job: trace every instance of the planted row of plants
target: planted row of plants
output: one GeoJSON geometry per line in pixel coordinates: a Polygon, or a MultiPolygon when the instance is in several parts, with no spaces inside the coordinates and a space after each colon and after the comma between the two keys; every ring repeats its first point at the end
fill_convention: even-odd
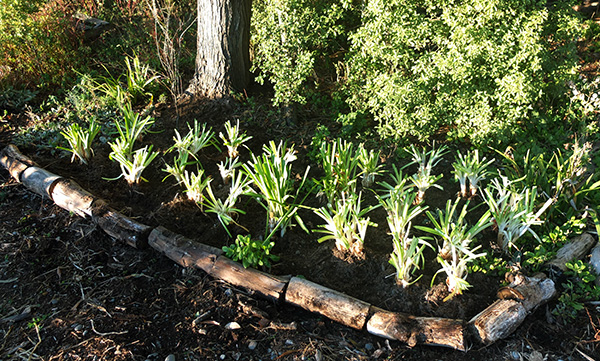
{"type": "MultiPolygon", "coordinates": [[[[497,160],[482,156],[478,150],[455,153],[452,173],[460,188],[457,199],[449,200],[443,210],[429,209],[425,202],[425,193],[432,187],[441,188],[439,182],[443,175],[435,170],[441,160],[448,157],[449,149],[444,146],[428,149],[411,146],[402,151],[410,163],[399,169],[393,162],[381,163],[381,152],[343,140],[317,136],[313,140],[311,155],[317,163],[319,176],[309,179],[309,170],[291,171],[297,156],[293,145],[273,142],[264,145],[261,154],[250,153],[248,160],[242,162],[239,150],[251,137],[241,130],[239,121],[226,123],[218,135],[205,124],[194,121],[184,135],[175,130],[172,147],[166,151],[164,172],[182,186],[189,200],[195,202],[204,212],[213,214],[229,235],[231,223],[245,229],[238,221],[240,197],[256,198],[265,209],[267,217],[264,235],[240,234],[224,249],[228,256],[250,267],[267,267],[279,258],[271,252],[278,237],[284,237],[287,229],[295,223],[309,233],[300,215],[312,212],[324,222],[314,231],[321,234],[320,242],[333,240],[340,251],[361,256],[369,227],[376,226],[368,214],[378,208],[385,210],[393,251],[390,256],[398,284],[407,287],[418,279],[417,272],[425,263],[426,248],[433,251],[440,266],[438,273],[445,273],[450,296],[461,293],[470,286],[466,279],[470,271],[505,265],[509,262],[537,267],[559,247],[550,230],[575,216],[592,218],[597,222],[596,209],[587,204],[598,204],[598,181],[586,170],[591,156],[590,144],[576,142],[565,152],[556,150],[548,160],[544,154],[522,153],[515,157],[518,150],[497,151],[497,160]],[[199,157],[208,146],[228,154],[218,166],[221,181],[229,189],[225,197],[215,190],[217,175],[206,173],[199,157]],[[495,250],[486,250],[476,237],[489,227],[497,231],[497,247],[506,255],[499,257],[495,250]],[[315,194],[321,201],[320,206],[308,207],[304,201],[315,194]],[[374,195],[375,202],[365,205],[366,193],[374,195]],[[541,236],[531,227],[543,225],[541,236]],[[472,212],[475,207],[484,207],[483,211],[472,212]]],[[[94,138],[103,131],[110,139],[110,158],[119,163],[123,178],[132,186],[143,180],[142,173],[159,155],[151,146],[135,147],[141,137],[148,134],[154,122],[147,109],[137,112],[132,105],[140,99],[152,100],[148,90],[154,80],[148,73],[148,68],[134,59],[122,79],[105,78],[95,82],[94,90],[103,94],[115,108],[114,122],[104,122],[101,127],[92,117],[87,126],[75,123],[62,132],[74,157],[85,163],[91,158],[94,138]]]]}
{"type": "MultiPolygon", "coordinates": [[[[172,164],[167,164],[164,170],[183,186],[189,199],[197,203],[204,212],[213,213],[231,236],[227,227],[236,222],[236,214],[245,212],[237,207],[240,196],[247,196],[257,199],[265,209],[268,217],[264,236],[238,235],[233,244],[224,248],[227,255],[247,266],[269,266],[277,257],[271,253],[277,231],[282,238],[294,221],[308,232],[298,213],[301,208],[310,209],[325,222],[314,231],[324,234],[318,242],[333,240],[338,249],[357,256],[362,253],[368,227],[375,226],[367,214],[379,206],[385,210],[394,248],[389,261],[395,267],[397,282],[405,287],[415,282],[415,271],[424,265],[424,248],[436,249],[440,272],[446,273],[448,289],[451,295],[460,294],[469,287],[467,279],[470,263],[486,254],[477,243],[476,236],[493,225],[498,235],[498,244],[505,253],[518,246],[518,240],[528,232],[535,238],[540,239],[531,227],[542,224],[545,213],[551,214],[559,200],[578,210],[577,197],[597,189],[600,182],[593,183],[585,168],[590,149],[588,145],[576,145],[569,157],[556,152],[549,163],[544,162],[541,155],[523,159],[529,168],[520,169],[510,155],[502,154],[504,164],[513,167],[494,173],[488,169],[494,160],[481,157],[478,150],[456,154],[453,173],[460,186],[460,198],[448,201],[444,210],[430,211],[424,203],[425,193],[432,187],[442,188],[437,183],[442,176],[433,170],[448,150],[445,146],[428,150],[412,146],[406,150],[412,161],[400,170],[393,165],[389,179],[376,181],[385,174],[383,165],[379,163],[380,153],[340,139],[319,144],[317,159],[323,175],[307,183],[309,168],[304,171],[297,185],[292,170],[292,163],[296,158],[293,145],[271,142],[263,146],[262,154],[251,154],[247,162],[240,161],[239,148],[250,139],[240,128],[239,122],[227,122],[218,137],[227,150],[227,158],[218,165],[222,182],[230,187],[227,196],[220,199],[213,188],[215,178],[204,172],[198,153],[208,146],[220,146],[215,132],[196,121],[185,136],[175,131],[174,144],[168,151],[175,153],[172,164]],[[473,198],[480,195],[488,209],[473,225],[467,223],[470,201],[462,202],[461,198],[473,198]],[[303,198],[315,193],[326,200],[325,206],[314,208],[303,205],[303,198]],[[554,185],[541,192],[536,182],[544,172],[549,182],[554,177],[554,185]],[[364,190],[374,192],[378,203],[366,206],[362,203],[364,190]],[[424,212],[430,224],[412,226],[413,220],[424,212]],[[413,164],[418,168],[410,177],[403,171],[413,164]],[[493,174],[493,178],[481,192],[481,183],[493,174]],[[315,184],[316,192],[306,189],[308,184],[315,184]],[[422,232],[420,236],[413,235],[413,228],[422,232]],[[435,240],[422,234],[434,235],[435,240]]],[[[131,185],[143,180],[142,171],[159,155],[149,146],[134,150],[135,141],[148,131],[153,122],[149,116],[143,117],[131,110],[131,105],[125,102],[121,109],[122,119],[116,122],[118,137],[110,143],[112,159],[120,164],[122,175],[131,185]]],[[[80,129],[82,141],[70,143],[89,145],[81,148],[72,147],[71,152],[84,162],[91,153],[89,146],[97,129],[92,121],[88,130],[80,129]]]]}

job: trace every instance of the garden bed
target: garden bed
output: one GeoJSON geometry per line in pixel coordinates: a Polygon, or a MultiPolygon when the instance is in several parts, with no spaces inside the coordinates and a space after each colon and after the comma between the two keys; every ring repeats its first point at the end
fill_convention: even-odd
{"type": "MultiPolygon", "coordinates": [[[[468,278],[474,289],[445,302],[448,293],[441,277],[437,279],[433,287],[428,286],[437,267],[433,259],[433,253],[427,255],[428,262],[425,266],[425,275],[415,284],[405,289],[397,286],[393,278],[393,268],[387,263],[392,244],[386,233],[385,214],[380,210],[373,212],[372,219],[380,227],[370,228],[363,257],[351,257],[335,248],[332,243],[316,243],[317,235],[307,235],[298,228],[288,232],[282,239],[278,239],[273,252],[281,256],[281,261],[275,264],[270,272],[276,275],[300,275],[314,282],[362,300],[377,307],[422,317],[442,317],[469,320],[496,299],[496,292],[501,285],[503,277],[475,273],[468,278]]],[[[117,176],[119,169],[107,160],[108,148],[99,148],[96,155],[88,166],[70,164],[67,158],[56,158],[42,152],[33,157],[41,166],[63,176],[74,179],[93,194],[108,200],[110,207],[151,227],[163,226],[187,237],[220,249],[232,242],[215,217],[205,214],[194,204],[186,200],[179,187],[168,181],[162,183],[161,162],[156,162],[143,175],[150,181],[132,189],[122,180],[110,183],[98,179],[117,176]]],[[[275,124],[254,124],[247,122],[242,124],[254,137],[248,146],[258,153],[261,145],[271,138],[293,138],[300,151],[298,164],[293,165],[299,173],[307,163],[307,137],[300,136],[310,124],[306,124],[286,133],[279,133],[275,124]]],[[[154,129],[161,128],[162,132],[149,135],[145,141],[154,144],[155,148],[164,151],[170,147],[173,135],[169,129],[178,124],[181,132],[185,132],[185,119],[180,119],[176,125],[174,117],[163,114],[154,129]]],[[[261,235],[264,231],[264,210],[251,198],[242,205],[247,214],[241,216],[236,222],[249,229],[251,233],[261,235]]],[[[429,191],[426,199],[431,208],[442,208],[449,194],[458,193],[458,186],[448,181],[451,159],[444,159],[440,170],[445,173],[442,183],[445,191],[429,191]]],[[[202,163],[208,173],[217,174],[216,163],[224,158],[217,150],[202,155],[202,163]]],[[[224,119],[219,112],[204,112],[203,118],[217,130],[224,119]]],[[[314,228],[321,220],[307,212],[303,217],[308,226],[314,228]]],[[[486,232],[483,237],[492,244],[495,236],[492,232],[486,232]]],[[[196,109],[186,114],[198,114],[196,109]]],[[[312,200],[312,205],[318,205],[318,200],[312,200]]],[[[233,228],[234,233],[244,230],[233,228]]]]}

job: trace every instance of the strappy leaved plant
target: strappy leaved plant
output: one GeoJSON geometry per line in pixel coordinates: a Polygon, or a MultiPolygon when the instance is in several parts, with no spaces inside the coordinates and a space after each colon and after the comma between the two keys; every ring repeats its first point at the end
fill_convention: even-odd
{"type": "Polygon", "coordinates": [[[237,168],[243,164],[237,158],[233,159],[228,157],[225,160],[218,164],[218,168],[224,184],[229,184],[229,180],[232,176],[237,168]]]}
{"type": "Polygon", "coordinates": [[[178,184],[182,182],[184,178],[184,174],[186,166],[195,163],[194,161],[190,161],[189,158],[190,153],[186,150],[180,150],[177,154],[173,159],[173,165],[165,164],[165,169],[161,170],[169,174],[162,180],[164,181],[167,177],[172,176],[174,177],[178,184]]]}
{"type": "Polygon", "coordinates": [[[471,197],[475,196],[479,187],[478,183],[486,177],[487,173],[487,167],[495,160],[493,159],[487,161],[487,157],[480,158],[478,149],[473,151],[463,156],[462,153],[458,152],[458,156],[453,164],[455,179],[459,181],[460,187],[460,193],[461,197],[471,197]],[[467,192],[467,179],[469,183],[469,189],[467,192]]]}
{"type": "Polygon", "coordinates": [[[354,150],[353,144],[342,139],[338,139],[334,142],[324,142],[321,146],[318,157],[323,168],[324,175],[320,180],[316,182],[320,188],[320,193],[325,195],[330,205],[332,205],[339,199],[344,198],[349,199],[351,195],[356,193],[357,171],[358,170],[359,158],[354,150]]]}
{"type": "Polygon", "coordinates": [[[287,148],[285,143],[281,142],[277,145],[272,141],[267,145],[263,146],[263,154],[259,156],[251,155],[251,162],[242,166],[245,172],[259,191],[259,193],[251,192],[249,194],[255,197],[259,197],[265,202],[260,204],[266,209],[268,217],[267,221],[268,225],[269,233],[273,232],[276,226],[280,228],[282,238],[285,233],[287,228],[291,225],[291,218],[294,217],[301,225],[301,221],[296,212],[298,208],[298,193],[306,180],[309,168],[306,169],[300,186],[294,195],[294,182],[291,163],[296,159],[293,147],[287,148]]]}
{"type": "Polygon", "coordinates": [[[234,126],[230,121],[226,122],[224,126],[225,126],[226,136],[222,132],[218,134],[223,141],[228,150],[228,156],[233,159],[239,156],[238,148],[253,137],[247,136],[245,132],[244,133],[240,133],[239,118],[234,126]]]}
{"type": "Polygon", "coordinates": [[[371,206],[361,209],[361,192],[357,195],[350,195],[348,199],[344,197],[337,201],[330,207],[322,207],[313,211],[326,222],[317,232],[327,234],[318,240],[320,242],[333,239],[338,250],[343,251],[350,251],[351,254],[356,255],[362,254],[365,237],[368,226],[377,226],[375,223],[371,222],[369,217],[365,217],[368,212],[376,207],[371,206]]]}
{"type": "Polygon", "coordinates": [[[132,155],[135,141],[139,140],[144,134],[148,132],[148,128],[154,124],[154,119],[150,116],[143,117],[132,109],[131,104],[127,103],[120,106],[120,110],[122,114],[122,120],[115,120],[115,124],[120,138],[124,143],[122,144],[124,153],[132,155]]]}
{"type": "Polygon", "coordinates": [[[427,208],[420,205],[415,205],[414,200],[417,194],[407,189],[390,192],[388,197],[382,197],[378,196],[379,203],[387,211],[387,220],[393,242],[393,252],[390,257],[390,263],[396,268],[396,280],[402,287],[406,287],[413,283],[412,274],[424,263],[423,252],[426,246],[432,246],[422,238],[414,237],[409,236],[411,221],[427,208]]]}
{"type": "Polygon", "coordinates": [[[209,182],[206,188],[208,197],[202,197],[201,207],[207,212],[216,214],[220,222],[230,237],[232,236],[227,227],[231,223],[237,224],[235,220],[236,215],[240,213],[245,215],[244,211],[235,207],[239,196],[246,192],[249,182],[246,175],[242,172],[236,172],[232,178],[228,196],[223,200],[216,197],[209,182]]]}
{"type": "Polygon", "coordinates": [[[179,151],[187,151],[194,157],[196,157],[200,150],[211,145],[216,146],[215,135],[211,128],[206,129],[206,122],[200,127],[197,120],[194,120],[194,125],[192,128],[189,123],[187,124],[189,129],[188,133],[183,138],[176,129],[174,138],[175,144],[169,151],[175,149],[179,151]]]}
{"type": "Polygon", "coordinates": [[[147,181],[140,175],[156,157],[158,153],[152,151],[152,145],[140,149],[128,155],[125,151],[126,146],[119,142],[120,138],[115,143],[111,144],[113,151],[110,155],[110,159],[118,162],[120,166],[122,173],[117,179],[123,176],[130,185],[139,184],[140,180],[147,181]]]}
{"type": "Polygon", "coordinates": [[[204,192],[207,188],[212,180],[209,176],[205,176],[204,170],[200,169],[195,174],[194,172],[190,173],[186,170],[183,174],[182,180],[188,199],[192,200],[198,204],[202,207],[204,198],[204,192]]]}
{"type": "Polygon", "coordinates": [[[502,176],[492,180],[490,187],[486,188],[484,199],[489,207],[489,211],[498,230],[498,235],[497,242],[506,253],[510,247],[516,247],[515,242],[527,232],[530,232],[535,238],[539,240],[538,236],[530,227],[542,224],[541,216],[552,203],[553,199],[548,199],[536,212],[537,200],[537,187],[526,187],[519,191],[515,190],[514,186],[514,182],[509,181],[507,177],[502,176]]]}
{"type": "Polygon", "coordinates": [[[372,186],[375,180],[375,176],[382,174],[383,165],[379,163],[380,151],[375,152],[374,150],[367,151],[364,147],[364,144],[361,144],[358,149],[358,156],[359,166],[361,170],[360,174],[362,178],[362,187],[368,188],[372,186]]]}
{"type": "Polygon", "coordinates": [[[391,193],[404,192],[409,189],[414,187],[414,185],[408,183],[408,178],[405,177],[401,169],[399,171],[394,164],[392,164],[393,174],[389,175],[391,176],[393,182],[391,184],[385,181],[377,183],[383,187],[384,195],[382,195],[382,199],[383,198],[389,197],[391,193]]]}
{"type": "Polygon", "coordinates": [[[427,215],[434,227],[414,226],[418,229],[432,234],[438,237],[442,240],[442,244],[438,245],[439,251],[437,259],[442,268],[436,274],[442,272],[446,273],[447,277],[446,282],[450,294],[447,299],[460,294],[471,286],[466,280],[468,273],[468,264],[474,260],[485,255],[485,253],[474,253],[482,247],[480,246],[472,248],[470,244],[474,241],[475,236],[491,225],[490,216],[488,211],[478,220],[476,224],[470,227],[466,223],[465,218],[467,214],[468,201],[463,207],[459,214],[455,214],[460,200],[457,199],[454,203],[448,199],[445,211],[438,210],[437,216],[427,210],[427,215]]]}
{"type": "Polygon", "coordinates": [[[100,127],[93,118],[89,123],[88,128],[82,128],[79,124],[74,123],[64,131],[61,132],[69,144],[69,148],[63,147],[58,148],[71,152],[72,154],[71,162],[78,158],[81,163],[86,164],[91,158],[93,154],[92,143],[100,131],[100,127]]]}
{"type": "Polygon", "coordinates": [[[152,93],[148,89],[155,81],[159,79],[159,76],[153,75],[149,65],[142,64],[138,56],[134,56],[130,62],[130,58],[125,59],[127,71],[126,74],[127,90],[131,96],[134,103],[142,96],[149,96],[152,100],[152,93]]]}
{"type": "Polygon", "coordinates": [[[434,187],[440,189],[444,189],[439,185],[435,184],[438,180],[442,178],[444,174],[434,175],[432,173],[433,168],[441,161],[441,157],[447,153],[447,147],[443,146],[426,151],[424,147],[418,150],[413,144],[411,147],[405,151],[412,155],[412,162],[406,165],[416,164],[418,167],[417,171],[411,178],[411,180],[417,189],[417,197],[415,198],[415,202],[419,203],[423,202],[425,193],[429,188],[434,187]]]}

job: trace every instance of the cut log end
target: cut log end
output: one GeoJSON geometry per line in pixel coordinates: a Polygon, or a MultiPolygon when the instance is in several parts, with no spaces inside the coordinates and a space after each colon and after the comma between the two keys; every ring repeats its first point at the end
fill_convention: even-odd
{"type": "Polygon", "coordinates": [[[27,157],[23,155],[17,147],[13,145],[9,145],[0,150],[0,164],[6,168],[14,179],[20,182],[21,180],[21,175],[28,167],[37,166],[37,164],[27,157]]]}

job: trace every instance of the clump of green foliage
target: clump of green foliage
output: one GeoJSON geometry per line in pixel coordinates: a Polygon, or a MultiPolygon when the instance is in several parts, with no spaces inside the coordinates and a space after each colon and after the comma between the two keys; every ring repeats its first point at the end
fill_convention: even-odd
{"type": "Polygon", "coordinates": [[[274,85],[273,104],[305,103],[310,89],[317,88],[319,79],[314,74],[326,65],[333,67],[329,56],[339,47],[338,38],[344,39],[347,35],[348,18],[353,10],[352,1],[348,0],[339,1],[335,0],[316,1],[304,0],[290,0],[274,1],[263,0],[253,2],[252,41],[254,57],[253,70],[258,73],[257,81],[261,83],[267,80],[274,85]]]}
{"type": "Polygon", "coordinates": [[[397,139],[412,135],[423,141],[445,126],[451,138],[467,140],[479,145],[509,140],[517,134],[522,122],[536,122],[535,115],[544,113],[553,107],[565,89],[566,80],[571,79],[577,66],[577,58],[574,44],[578,36],[578,22],[569,7],[555,3],[549,6],[542,2],[524,0],[513,2],[498,0],[480,0],[467,2],[396,0],[370,0],[365,3],[362,13],[362,26],[350,36],[352,46],[347,58],[347,88],[348,102],[354,109],[371,113],[379,125],[378,130],[382,136],[397,139]]]}
{"type": "Polygon", "coordinates": [[[83,67],[87,58],[78,52],[83,40],[82,34],[77,32],[72,23],[73,8],[63,1],[22,0],[5,0],[0,8],[0,88],[12,85],[26,88],[38,86],[45,87],[55,84],[62,84],[72,76],[71,69],[83,67]]]}
{"type": "Polygon", "coordinates": [[[246,268],[250,267],[254,268],[263,267],[271,267],[271,261],[278,261],[279,257],[271,253],[271,251],[275,244],[269,237],[264,240],[255,240],[249,235],[238,235],[234,244],[222,248],[225,253],[225,255],[235,261],[241,261],[243,266],[246,268]]]}

